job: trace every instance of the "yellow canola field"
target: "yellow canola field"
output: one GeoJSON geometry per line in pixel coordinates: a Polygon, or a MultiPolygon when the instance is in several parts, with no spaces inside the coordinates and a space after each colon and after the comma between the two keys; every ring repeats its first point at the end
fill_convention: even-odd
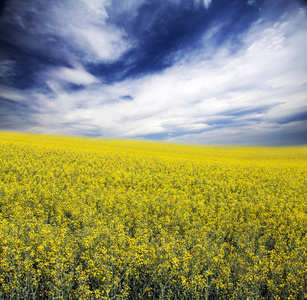
{"type": "Polygon", "coordinates": [[[0,299],[307,299],[307,175],[306,169],[307,147],[234,147],[194,146],[126,140],[111,140],[16,133],[0,131],[0,299]]]}

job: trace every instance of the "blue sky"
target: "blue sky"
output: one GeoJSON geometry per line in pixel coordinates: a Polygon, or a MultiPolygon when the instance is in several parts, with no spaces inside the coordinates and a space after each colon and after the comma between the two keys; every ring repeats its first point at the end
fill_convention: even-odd
{"type": "Polygon", "coordinates": [[[307,143],[307,34],[306,1],[284,0],[121,0],[5,0],[0,6],[0,129],[33,132],[104,137],[150,139],[189,143],[213,144],[291,145],[307,143]]]}

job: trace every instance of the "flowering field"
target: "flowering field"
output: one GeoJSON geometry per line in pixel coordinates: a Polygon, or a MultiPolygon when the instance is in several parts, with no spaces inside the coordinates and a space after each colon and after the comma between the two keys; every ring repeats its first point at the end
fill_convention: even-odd
{"type": "Polygon", "coordinates": [[[307,299],[307,147],[207,147],[125,140],[105,140],[47,135],[0,132],[0,299],[307,299]]]}

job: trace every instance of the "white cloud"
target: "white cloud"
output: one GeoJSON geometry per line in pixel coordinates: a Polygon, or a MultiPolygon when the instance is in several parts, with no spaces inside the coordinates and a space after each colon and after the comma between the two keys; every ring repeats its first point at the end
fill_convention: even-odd
{"type": "Polygon", "coordinates": [[[78,40],[79,46],[85,53],[88,49],[91,54],[92,52],[92,58],[89,54],[88,58],[89,60],[110,61],[114,60],[119,57],[122,53],[128,46],[127,42],[123,39],[124,33],[115,27],[109,26],[106,28],[102,29],[92,26],[88,26],[86,29],[80,28],[75,29],[78,40]]]}
{"type": "Polygon", "coordinates": [[[54,79],[58,79],[61,80],[75,84],[82,85],[87,85],[99,82],[99,80],[81,67],[73,69],[64,67],[60,67],[52,69],[48,73],[48,75],[54,79]]]}
{"type": "Polygon", "coordinates": [[[81,60],[92,62],[100,62],[116,60],[130,45],[127,43],[124,32],[123,32],[107,21],[109,17],[105,8],[112,3],[108,0],[69,0],[63,1],[57,0],[44,2],[37,0],[30,0],[26,2],[19,0],[7,3],[6,13],[0,22],[9,28],[13,25],[15,29],[14,33],[9,36],[10,42],[17,44],[29,49],[39,51],[46,51],[48,48],[49,55],[64,58],[69,62],[81,60]]]}
{"type": "Polygon", "coordinates": [[[210,5],[212,1],[213,0],[204,0],[204,4],[207,9],[210,5]]]}
{"type": "Polygon", "coordinates": [[[53,30],[58,30],[59,34],[64,37],[66,42],[81,51],[83,59],[94,62],[105,61],[112,61],[117,59],[129,46],[125,39],[124,33],[113,25],[108,23],[108,15],[106,11],[106,7],[110,1],[104,0],[93,0],[89,1],[79,0],[71,0],[60,3],[62,5],[58,7],[54,7],[53,12],[50,16],[52,19],[52,23],[57,27],[53,30]]]}
{"type": "MultiPolygon", "coordinates": [[[[194,5],[195,3],[196,7],[203,6],[205,6],[206,9],[208,9],[212,1],[213,0],[194,0],[194,5]]],[[[170,1],[174,1],[178,3],[179,4],[180,2],[180,0],[179,1],[179,3],[178,0],[168,0],[170,1]]]]}
{"type": "Polygon", "coordinates": [[[0,86],[0,98],[7,99],[7,100],[11,100],[19,102],[19,101],[23,101],[27,100],[27,97],[25,95],[25,93],[16,89],[9,88],[5,86],[1,85],[0,86]]]}

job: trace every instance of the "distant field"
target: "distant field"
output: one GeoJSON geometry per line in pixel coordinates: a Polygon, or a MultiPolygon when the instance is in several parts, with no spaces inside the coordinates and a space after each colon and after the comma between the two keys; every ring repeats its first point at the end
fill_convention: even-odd
{"type": "Polygon", "coordinates": [[[105,140],[47,135],[0,132],[0,299],[307,299],[307,147],[207,147],[125,140],[105,140]]]}

